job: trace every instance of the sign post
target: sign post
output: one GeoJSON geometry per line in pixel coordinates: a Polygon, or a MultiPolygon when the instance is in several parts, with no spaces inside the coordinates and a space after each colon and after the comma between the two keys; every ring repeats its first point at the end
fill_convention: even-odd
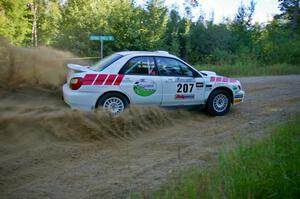
{"type": "Polygon", "coordinates": [[[101,52],[100,53],[100,57],[102,61],[103,57],[103,40],[100,40],[101,43],[100,48],[101,52]]]}
{"type": "Polygon", "coordinates": [[[100,54],[101,60],[103,59],[103,55],[104,41],[112,41],[114,40],[113,36],[101,36],[91,35],[89,39],[89,40],[96,41],[100,41],[100,54]]]}

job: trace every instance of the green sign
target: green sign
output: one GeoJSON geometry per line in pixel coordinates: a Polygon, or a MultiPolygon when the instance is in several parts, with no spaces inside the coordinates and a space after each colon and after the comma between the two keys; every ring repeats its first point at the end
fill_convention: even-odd
{"type": "Polygon", "coordinates": [[[98,41],[102,42],[100,44],[100,58],[103,59],[103,45],[104,41],[110,41],[114,40],[113,36],[102,36],[92,35],[88,38],[93,41],[98,41]]]}
{"type": "Polygon", "coordinates": [[[114,40],[113,36],[99,36],[94,35],[90,36],[89,40],[90,38],[90,40],[105,41],[110,41],[114,40]]]}

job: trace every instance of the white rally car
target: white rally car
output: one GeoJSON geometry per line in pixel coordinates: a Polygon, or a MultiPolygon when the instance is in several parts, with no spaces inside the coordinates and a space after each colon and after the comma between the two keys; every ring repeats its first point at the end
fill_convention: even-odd
{"type": "Polygon", "coordinates": [[[63,94],[65,102],[75,109],[88,110],[92,110],[102,106],[114,114],[122,112],[130,104],[134,104],[168,106],[179,106],[204,105],[210,114],[220,116],[226,114],[229,110],[232,104],[236,104],[242,102],[244,97],[244,92],[239,81],[234,79],[229,78],[216,75],[216,73],[207,71],[198,71],[194,68],[179,58],[164,51],[147,52],[143,51],[125,51],[112,54],[93,66],[88,67],[72,64],[68,64],[69,71],[67,79],[67,83],[63,85],[63,94]]]}

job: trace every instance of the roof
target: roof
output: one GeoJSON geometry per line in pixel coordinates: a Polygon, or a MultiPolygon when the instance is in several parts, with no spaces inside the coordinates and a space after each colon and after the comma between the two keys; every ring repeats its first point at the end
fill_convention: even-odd
{"type": "Polygon", "coordinates": [[[116,53],[124,56],[133,54],[140,55],[154,55],[152,56],[162,55],[172,57],[174,57],[174,55],[170,54],[166,51],[123,51],[116,53]]]}

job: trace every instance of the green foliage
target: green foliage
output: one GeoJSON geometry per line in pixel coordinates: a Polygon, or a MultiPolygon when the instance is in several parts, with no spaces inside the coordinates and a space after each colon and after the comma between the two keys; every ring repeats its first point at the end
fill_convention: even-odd
{"type": "Polygon", "coordinates": [[[60,7],[59,0],[49,0],[45,1],[42,1],[39,5],[39,12],[38,29],[39,37],[38,39],[40,44],[49,45],[53,45],[56,39],[60,34],[59,23],[62,19],[60,7]]]}
{"type": "Polygon", "coordinates": [[[0,36],[3,36],[7,38],[13,43],[19,45],[25,45],[28,39],[27,37],[31,30],[29,17],[27,17],[30,13],[30,11],[27,5],[27,1],[25,0],[19,0],[15,1],[9,0],[0,0],[0,36]]]}
{"type": "Polygon", "coordinates": [[[62,8],[62,15],[61,20],[59,26],[60,32],[54,45],[62,49],[70,50],[74,53],[78,55],[91,54],[91,46],[89,46],[88,39],[91,34],[95,31],[100,32],[102,31],[100,27],[104,27],[105,23],[103,14],[105,10],[104,6],[100,7],[96,7],[95,2],[91,0],[68,0],[62,8]]]}
{"type": "Polygon", "coordinates": [[[261,53],[261,58],[264,63],[281,63],[285,62],[293,64],[298,64],[300,60],[299,56],[300,54],[300,37],[297,38],[299,39],[293,40],[289,38],[290,34],[291,34],[289,30],[283,29],[279,22],[275,19],[271,24],[267,25],[264,31],[261,35],[258,42],[261,47],[260,51],[261,53]]]}
{"type": "Polygon", "coordinates": [[[233,34],[227,28],[225,24],[220,24],[216,25],[212,23],[206,23],[199,19],[196,24],[192,24],[190,33],[189,38],[191,45],[192,43],[191,50],[188,57],[191,62],[210,63],[217,64],[221,64],[231,62],[233,62],[231,54],[233,53],[231,47],[233,45],[234,39],[233,34]]]}
{"type": "Polygon", "coordinates": [[[255,63],[249,64],[244,64],[240,63],[240,64],[236,63],[232,65],[195,65],[195,67],[199,70],[208,70],[213,71],[220,75],[236,77],[247,76],[256,76],[277,75],[285,75],[296,74],[300,74],[300,67],[296,65],[286,64],[261,65],[258,63],[253,62],[255,63]]]}
{"type": "Polygon", "coordinates": [[[161,46],[162,44],[161,38],[165,31],[166,24],[167,20],[167,15],[166,17],[167,10],[163,5],[163,1],[161,0],[150,0],[147,4],[146,10],[142,10],[140,13],[140,18],[142,22],[142,27],[145,31],[141,34],[143,38],[145,43],[142,49],[156,50],[157,46],[161,46]]]}
{"type": "Polygon", "coordinates": [[[282,12],[282,13],[276,16],[274,16],[278,19],[280,19],[287,20],[286,27],[287,29],[291,30],[291,32],[290,36],[293,38],[294,38],[298,35],[299,37],[300,31],[300,0],[278,0],[279,4],[279,7],[282,12]]]}
{"type": "Polygon", "coordinates": [[[212,14],[209,20],[203,20],[205,15],[202,11],[198,1],[192,0],[185,0],[183,5],[185,9],[185,13],[182,17],[175,6],[169,9],[165,7],[165,0],[147,0],[143,6],[139,6],[132,0],[66,0],[62,5],[60,0],[0,0],[0,36],[8,37],[13,44],[28,46],[32,40],[33,13],[32,4],[37,6],[37,37],[38,45],[46,45],[70,51],[79,56],[99,56],[99,41],[89,41],[89,35],[114,35],[115,41],[105,42],[105,55],[118,51],[127,50],[166,50],[180,57],[188,62],[198,64],[231,65],[270,65],[286,63],[296,65],[300,63],[300,9],[299,0],[278,0],[282,13],[274,18],[272,22],[265,25],[259,24],[253,24],[253,14],[255,10],[255,1],[250,1],[249,5],[241,4],[232,22],[228,19],[218,24],[213,23],[214,19],[212,14]],[[192,9],[198,9],[201,14],[198,20],[193,20],[192,9]]]}
{"type": "Polygon", "coordinates": [[[300,136],[299,132],[300,126],[300,118],[299,116],[294,120],[276,128],[269,137],[251,144],[241,144],[235,151],[228,153],[222,153],[219,158],[218,164],[215,168],[208,170],[202,170],[198,168],[193,168],[182,174],[180,180],[175,183],[168,184],[155,194],[151,198],[190,198],[233,198],[298,198],[300,191],[299,185],[300,181],[300,175],[299,171],[300,167],[300,136]]]}
{"type": "Polygon", "coordinates": [[[186,42],[185,33],[186,33],[189,26],[187,19],[182,19],[178,12],[175,10],[171,10],[169,18],[167,25],[167,28],[164,37],[164,46],[166,50],[178,56],[183,57],[185,56],[185,47],[186,42]]]}
{"type": "Polygon", "coordinates": [[[145,9],[136,6],[129,0],[101,0],[97,1],[87,0],[69,0],[62,9],[61,33],[55,45],[61,48],[70,49],[78,55],[98,55],[99,43],[100,42],[90,41],[88,39],[90,35],[114,35],[115,41],[106,43],[106,55],[114,51],[118,51],[126,49],[131,50],[154,49],[161,44],[161,37],[164,32],[167,18],[166,17],[166,8],[162,7],[160,1],[149,1],[145,9]]]}

